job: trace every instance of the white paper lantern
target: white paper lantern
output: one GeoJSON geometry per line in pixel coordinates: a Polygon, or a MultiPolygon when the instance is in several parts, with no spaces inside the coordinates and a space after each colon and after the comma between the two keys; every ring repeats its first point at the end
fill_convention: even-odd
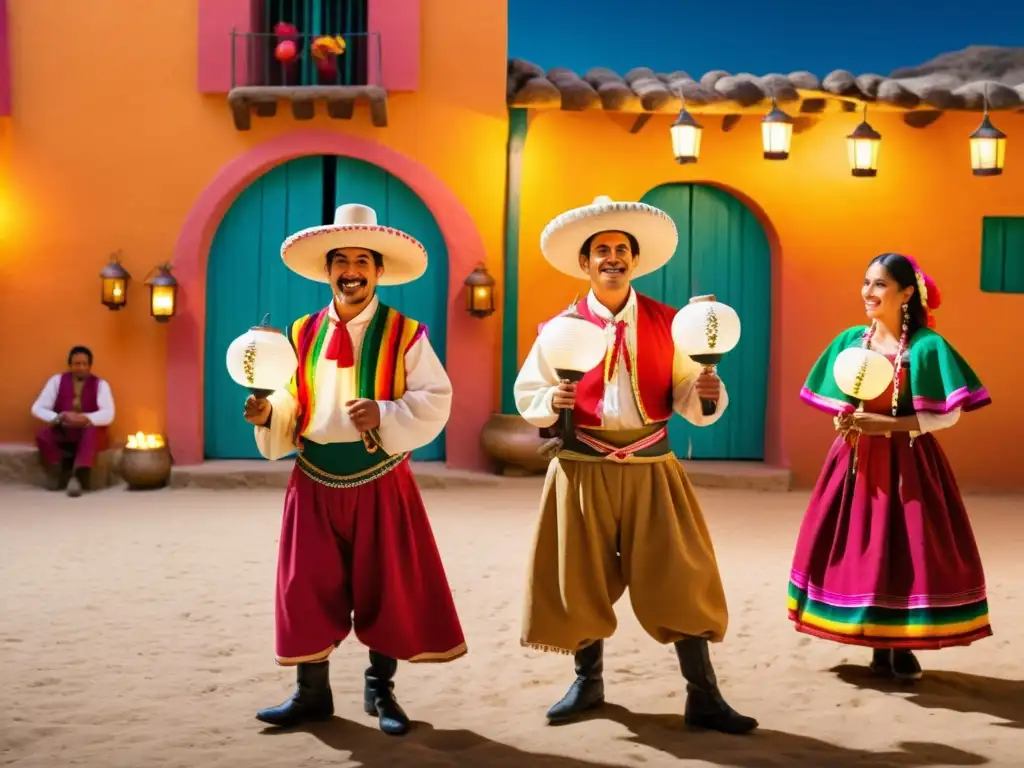
{"type": "Polygon", "coordinates": [[[874,400],[884,392],[894,377],[893,364],[884,356],[874,351],[860,347],[847,348],[838,354],[833,367],[833,375],[840,390],[849,396],[864,401],[874,400]]]}
{"type": "Polygon", "coordinates": [[[539,336],[541,353],[549,366],[556,370],[584,373],[593,369],[601,363],[607,353],[607,340],[604,330],[576,314],[569,314],[556,317],[544,326],[539,336]]]}
{"type": "Polygon", "coordinates": [[[739,317],[733,308],[716,300],[713,295],[692,298],[689,303],[678,311],[672,322],[671,333],[676,348],[682,353],[700,362],[713,362],[736,347],[741,335],[741,325],[739,317]]]}
{"type": "Polygon", "coordinates": [[[231,342],[227,350],[226,361],[229,374],[234,381],[258,396],[265,397],[272,392],[287,385],[297,368],[297,359],[293,349],[283,332],[267,325],[259,325],[251,328],[231,342]]]}

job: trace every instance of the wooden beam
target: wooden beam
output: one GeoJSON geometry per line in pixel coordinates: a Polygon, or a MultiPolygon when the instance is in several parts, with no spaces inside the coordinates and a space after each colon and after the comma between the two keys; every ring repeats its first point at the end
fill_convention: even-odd
{"type": "Polygon", "coordinates": [[[275,116],[277,111],[277,103],[275,99],[271,101],[258,101],[253,103],[253,110],[257,116],[266,118],[275,116]]]}
{"type": "Polygon", "coordinates": [[[381,90],[369,96],[371,120],[372,124],[376,127],[386,127],[388,123],[387,96],[385,91],[381,90]]]}
{"type": "Polygon", "coordinates": [[[315,115],[315,103],[313,99],[293,98],[291,102],[291,106],[293,117],[297,120],[312,120],[315,115]]]}

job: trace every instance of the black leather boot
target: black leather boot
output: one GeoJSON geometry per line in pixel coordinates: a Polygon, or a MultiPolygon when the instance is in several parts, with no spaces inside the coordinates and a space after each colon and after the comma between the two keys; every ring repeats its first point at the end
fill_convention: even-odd
{"type": "Polygon", "coordinates": [[[893,675],[893,650],[885,648],[877,648],[873,650],[872,660],[869,666],[870,671],[877,676],[889,677],[893,675]]]}
{"type": "Polygon", "coordinates": [[[292,697],[282,704],[259,711],[256,716],[258,720],[271,725],[287,728],[318,720],[328,719],[334,715],[333,699],[329,681],[329,661],[299,664],[297,668],[297,685],[292,697]]]}
{"type": "Polygon", "coordinates": [[[367,714],[378,717],[380,730],[389,735],[402,735],[409,730],[409,719],[392,692],[394,687],[393,678],[397,670],[397,660],[371,650],[369,653],[370,665],[365,674],[364,709],[367,714]]]}
{"type": "Polygon", "coordinates": [[[758,722],[753,718],[742,715],[733,710],[723,698],[718,688],[716,676],[710,659],[707,640],[695,637],[689,637],[674,644],[682,673],[687,682],[687,700],[685,710],[685,722],[692,727],[714,730],[729,734],[743,734],[753,730],[758,726],[758,722]]]}
{"type": "Polygon", "coordinates": [[[923,672],[920,664],[911,650],[894,650],[892,656],[892,671],[895,678],[901,682],[914,682],[922,678],[923,672]]]}
{"type": "Polygon", "coordinates": [[[575,667],[577,676],[562,699],[550,708],[546,715],[550,724],[563,723],[574,719],[586,711],[601,706],[604,702],[603,665],[603,641],[599,640],[575,653],[575,667]]]}

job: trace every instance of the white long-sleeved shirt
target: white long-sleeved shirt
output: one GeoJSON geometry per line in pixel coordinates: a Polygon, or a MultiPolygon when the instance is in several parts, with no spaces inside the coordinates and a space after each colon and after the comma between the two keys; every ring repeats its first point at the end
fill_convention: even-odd
{"type": "MultiPolygon", "coordinates": [[[[59,415],[54,409],[56,405],[60,384],[63,374],[56,374],[49,379],[32,406],[31,412],[34,417],[46,423],[50,423],[56,420],[59,415]]],[[[115,408],[111,390],[107,382],[99,378],[97,393],[97,410],[85,413],[92,425],[99,427],[109,426],[115,418],[115,408]]]]}
{"type": "MultiPolygon", "coordinates": [[[[392,401],[376,401],[380,408],[381,422],[377,431],[384,451],[391,455],[409,452],[429,444],[442,432],[450,415],[452,392],[450,380],[425,333],[405,352],[406,391],[399,399],[392,401]]],[[[349,417],[344,403],[357,398],[355,367],[339,369],[336,361],[325,358],[333,335],[338,332],[333,322],[324,339],[314,373],[315,401],[303,439],[322,444],[361,441],[361,436],[349,417]]],[[[271,393],[272,414],[270,427],[254,427],[257,446],[264,458],[275,460],[294,452],[293,433],[298,402],[286,388],[271,393]]],[[[375,296],[362,312],[347,323],[346,327],[352,340],[354,358],[358,361],[367,327],[380,302],[375,296]]],[[[334,322],[339,320],[332,300],[327,316],[334,322]]]]}
{"type": "MultiPolygon", "coordinates": [[[[557,374],[545,361],[540,351],[539,343],[535,341],[520,371],[514,386],[514,395],[517,407],[524,419],[537,428],[550,427],[558,420],[558,413],[551,404],[559,382],[557,374]]],[[[695,386],[703,367],[687,356],[676,351],[673,362],[673,410],[696,426],[708,426],[720,419],[728,405],[728,395],[724,385],[720,383],[720,395],[715,412],[709,416],[703,415],[700,399],[695,386]]],[[[632,429],[642,427],[643,421],[638,408],[622,350],[616,365],[616,378],[606,385],[603,399],[602,427],[608,429],[632,429]]],[[[592,291],[586,296],[588,308],[597,316],[607,321],[626,321],[627,342],[636,350],[637,301],[635,291],[631,291],[625,307],[615,316],[597,300],[592,291]]],[[[605,328],[609,349],[614,348],[615,338],[614,325],[605,328]]]]}

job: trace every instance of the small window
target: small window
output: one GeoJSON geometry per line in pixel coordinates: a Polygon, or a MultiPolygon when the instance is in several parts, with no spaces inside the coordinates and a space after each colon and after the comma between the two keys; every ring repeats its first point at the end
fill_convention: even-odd
{"type": "Polygon", "coordinates": [[[981,290],[985,292],[1014,293],[1024,293],[1024,217],[983,217],[981,269],[981,290]]]}
{"type": "Polygon", "coordinates": [[[368,0],[258,0],[260,11],[257,35],[260,41],[261,85],[307,86],[312,85],[355,85],[367,83],[367,64],[370,41],[368,33],[368,0]],[[315,38],[322,35],[343,37],[346,43],[346,52],[330,62],[330,66],[319,69],[310,54],[310,45],[315,38]],[[274,34],[275,26],[282,21],[298,29],[298,55],[294,61],[285,65],[275,60],[274,51],[279,41],[274,34]]]}

